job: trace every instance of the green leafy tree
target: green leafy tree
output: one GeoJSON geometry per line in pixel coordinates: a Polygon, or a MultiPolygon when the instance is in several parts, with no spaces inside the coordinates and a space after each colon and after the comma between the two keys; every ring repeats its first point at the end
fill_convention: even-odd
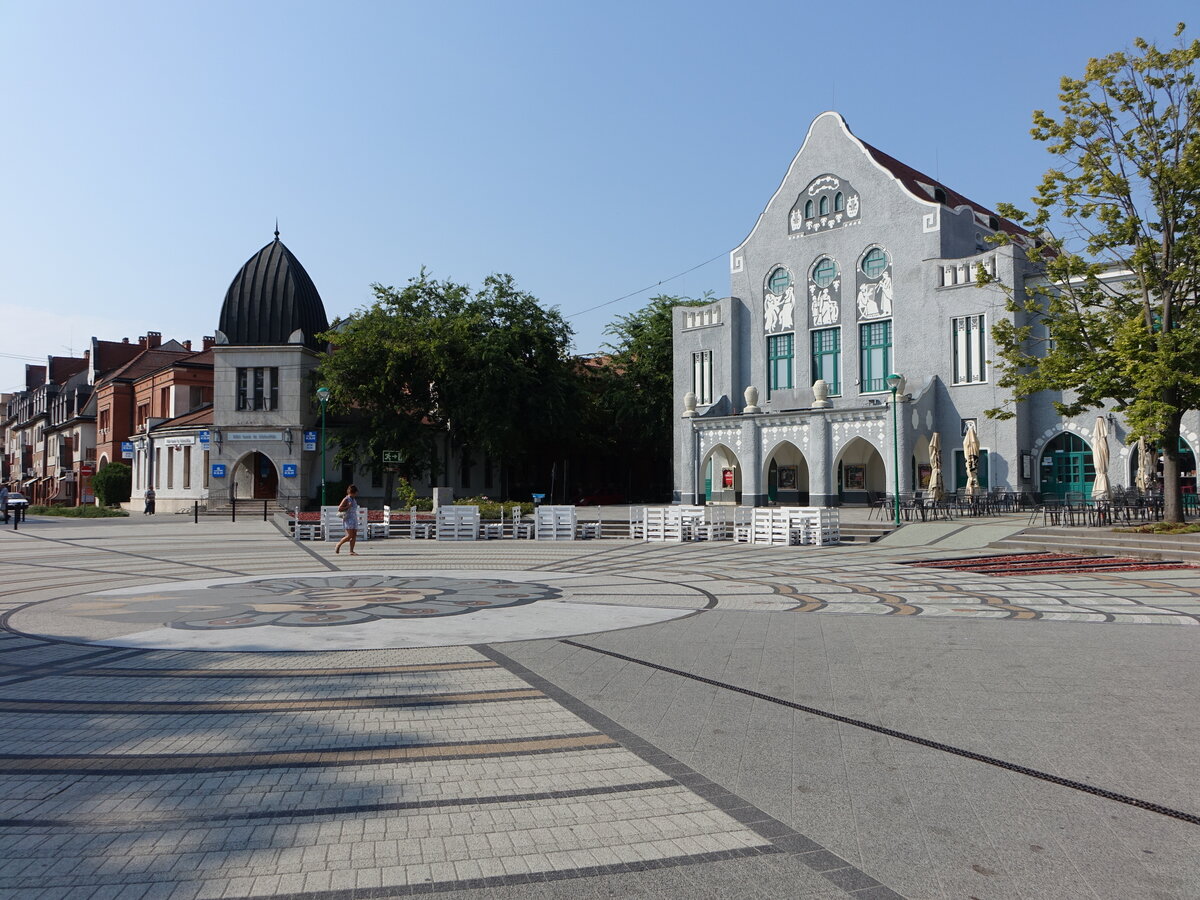
{"type": "MultiPolygon", "coordinates": [[[[1185,43],[1183,23],[1176,29],[1177,46],[1163,51],[1139,37],[1135,52],[1118,52],[1088,62],[1082,78],[1062,78],[1059,117],[1035,110],[1032,136],[1062,160],[1042,178],[1031,214],[1004,203],[999,210],[1039,236],[1028,256],[1045,274],[1044,285],[1010,293],[1011,320],[998,323],[993,331],[1001,368],[1001,383],[1019,401],[1044,390],[1066,392],[1056,408],[1069,416],[1111,402],[1123,411],[1133,433],[1160,447],[1164,456],[1165,512],[1168,521],[1181,521],[1178,444],[1183,413],[1200,408],[1200,109],[1200,90],[1195,81],[1200,42],[1185,43]]],[[[988,414],[1008,418],[1012,409],[1002,408],[988,414]]]]}
{"type": "Polygon", "coordinates": [[[604,330],[614,341],[604,345],[610,354],[607,364],[590,368],[597,411],[605,425],[603,431],[614,436],[619,443],[617,450],[646,469],[652,485],[670,485],[673,424],[679,412],[673,408],[673,343],[672,339],[673,309],[677,306],[696,306],[711,302],[710,296],[699,300],[669,295],[657,295],[646,306],[630,315],[619,317],[604,330]]]}
{"type": "Polygon", "coordinates": [[[537,451],[572,426],[576,390],[568,355],[572,332],[556,310],[545,310],[532,295],[518,289],[510,275],[490,275],[478,291],[448,280],[436,281],[423,270],[402,289],[374,284],[375,301],[324,335],[336,348],[318,369],[317,378],[332,391],[328,407],[345,421],[338,438],[340,459],[365,458],[377,466],[384,450],[401,452],[400,474],[409,478],[442,472],[441,441],[444,437],[477,461],[483,455],[510,463],[537,451]]]}
{"type": "Polygon", "coordinates": [[[107,506],[129,501],[131,497],[132,483],[132,471],[130,465],[115,462],[107,465],[94,474],[91,482],[93,491],[99,503],[103,506],[107,506]]]}

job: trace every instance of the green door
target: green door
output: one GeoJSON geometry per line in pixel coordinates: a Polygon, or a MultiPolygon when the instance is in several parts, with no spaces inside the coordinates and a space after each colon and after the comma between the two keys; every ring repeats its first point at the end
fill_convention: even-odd
{"type": "Polygon", "coordinates": [[[705,468],[705,502],[711,502],[712,492],[712,484],[713,460],[710,458],[705,468]]]}
{"type": "Polygon", "coordinates": [[[772,458],[768,471],[768,500],[773,503],[777,501],[778,491],[778,463],[772,458]]]}
{"type": "Polygon", "coordinates": [[[1068,492],[1081,493],[1086,499],[1090,496],[1095,477],[1095,472],[1091,448],[1085,440],[1074,434],[1064,432],[1048,444],[1042,455],[1040,477],[1040,491],[1046,499],[1063,499],[1068,492]]]}

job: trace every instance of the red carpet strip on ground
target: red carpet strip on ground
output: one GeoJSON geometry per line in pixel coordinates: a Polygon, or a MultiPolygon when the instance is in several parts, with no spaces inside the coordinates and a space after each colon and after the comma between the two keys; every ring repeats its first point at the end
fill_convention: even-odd
{"type": "Polygon", "coordinates": [[[905,562],[906,565],[1002,576],[1048,574],[1100,573],[1114,571],[1149,571],[1187,569],[1195,567],[1178,561],[1156,561],[1134,558],[1058,554],[1050,553],[1027,553],[1011,555],[966,557],[905,562]]]}

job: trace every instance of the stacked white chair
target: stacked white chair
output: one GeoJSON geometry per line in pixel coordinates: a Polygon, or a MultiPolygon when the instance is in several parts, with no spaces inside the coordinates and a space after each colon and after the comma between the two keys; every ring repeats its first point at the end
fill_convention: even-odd
{"type": "Polygon", "coordinates": [[[337,512],[338,506],[321,506],[321,524],[324,541],[339,541],[345,534],[344,522],[337,512]]]}
{"type": "Polygon", "coordinates": [[[549,506],[543,505],[535,508],[534,518],[535,540],[574,540],[576,536],[576,509],[572,506],[549,506]]]}
{"type": "Polygon", "coordinates": [[[479,534],[480,519],[478,506],[458,505],[444,505],[437,508],[436,539],[440,541],[475,541],[479,534]]]}
{"type": "Polygon", "coordinates": [[[683,517],[678,507],[649,507],[644,510],[643,517],[643,540],[650,542],[680,542],[684,539],[683,530],[683,517]]]}
{"type": "Polygon", "coordinates": [[[417,506],[411,506],[409,513],[409,534],[410,538],[419,539],[430,539],[434,537],[436,533],[436,526],[434,522],[418,520],[417,515],[417,506]]]}
{"type": "Polygon", "coordinates": [[[511,536],[514,538],[527,539],[533,537],[533,522],[523,519],[520,506],[513,506],[511,510],[511,536]]]}

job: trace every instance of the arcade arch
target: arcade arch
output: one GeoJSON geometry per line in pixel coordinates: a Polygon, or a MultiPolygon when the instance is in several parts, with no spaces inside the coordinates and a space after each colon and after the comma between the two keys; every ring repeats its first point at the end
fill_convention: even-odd
{"type": "Polygon", "coordinates": [[[741,501],[742,485],[741,470],[736,456],[729,448],[722,444],[718,444],[709,451],[701,465],[705,502],[723,502],[736,503],[741,501]]]}
{"type": "Polygon", "coordinates": [[[843,504],[869,504],[872,493],[886,493],[887,474],[883,458],[875,446],[862,437],[854,437],[843,446],[837,455],[836,470],[838,496],[843,504]]]}
{"type": "MultiPolygon", "coordinates": [[[[1183,493],[1197,493],[1197,465],[1196,454],[1186,439],[1182,435],[1179,439],[1179,463],[1180,485],[1183,493]]],[[[1162,492],[1163,474],[1162,453],[1153,447],[1150,452],[1154,454],[1154,464],[1151,468],[1153,473],[1154,481],[1151,490],[1162,492]]],[[[1128,485],[1135,486],[1138,466],[1138,446],[1134,444],[1129,455],[1129,476],[1128,485]]]]}
{"type": "Polygon", "coordinates": [[[809,506],[810,489],[808,464],[801,450],[794,444],[789,441],[783,441],[771,450],[767,457],[764,473],[768,501],[783,506],[809,506]]]}
{"type": "Polygon", "coordinates": [[[1042,450],[1038,468],[1039,478],[1039,491],[1043,497],[1062,499],[1069,493],[1077,493],[1089,498],[1095,478],[1095,470],[1091,445],[1085,438],[1065,430],[1048,442],[1042,450]]]}

